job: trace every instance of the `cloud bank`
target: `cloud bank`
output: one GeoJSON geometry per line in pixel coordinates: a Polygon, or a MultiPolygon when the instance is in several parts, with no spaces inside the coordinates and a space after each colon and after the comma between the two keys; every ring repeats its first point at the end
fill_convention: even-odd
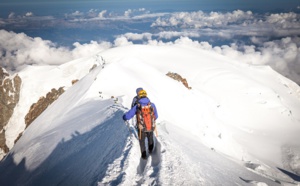
{"type": "Polygon", "coordinates": [[[151,27],[155,27],[164,28],[172,27],[184,29],[199,29],[199,34],[204,28],[204,30],[209,28],[210,33],[206,32],[202,33],[212,36],[213,35],[223,36],[219,33],[223,33],[227,37],[232,38],[237,35],[248,36],[279,37],[278,36],[284,37],[294,35],[292,36],[300,35],[300,15],[296,13],[291,12],[287,13],[273,14],[262,14],[264,15],[255,14],[250,11],[246,11],[236,10],[236,11],[224,13],[216,12],[205,13],[201,11],[195,12],[184,12],[174,13],[169,16],[161,17],[157,18],[152,24],[151,27]]]}
{"type": "Polygon", "coordinates": [[[5,68],[11,71],[17,70],[22,68],[27,65],[56,65],[64,63],[77,58],[89,56],[93,54],[103,50],[111,47],[111,43],[107,42],[103,42],[99,43],[95,41],[85,44],[81,44],[77,42],[73,44],[75,48],[71,49],[64,47],[58,47],[52,42],[48,40],[44,40],[38,37],[32,38],[23,33],[18,34],[13,32],[8,32],[4,30],[0,30],[0,65],[5,68]]]}

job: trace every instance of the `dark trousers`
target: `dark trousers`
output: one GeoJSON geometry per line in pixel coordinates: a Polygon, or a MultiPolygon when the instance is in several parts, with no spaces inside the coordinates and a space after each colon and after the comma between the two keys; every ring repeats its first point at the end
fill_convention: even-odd
{"type": "Polygon", "coordinates": [[[152,152],[154,144],[153,136],[153,132],[140,132],[138,131],[141,136],[140,137],[139,141],[140,145],[141,153],[146,152],[145,142],[145,138],[147,138],[148,142],[148,148],[149,152],[152,152]]]}

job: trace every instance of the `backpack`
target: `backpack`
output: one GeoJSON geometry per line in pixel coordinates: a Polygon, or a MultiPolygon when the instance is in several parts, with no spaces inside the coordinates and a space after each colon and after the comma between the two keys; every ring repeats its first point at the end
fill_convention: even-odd
{"type": "Polygon", "coordinates": [[[154,130],[155,124],[155,118],[154,111],[153,106],[152,108],[150,101],[147,105],[143,106],[139,103],[138,102],[136,115],[137,121],[137,123],[143,125],[144,129],[142,130],[145,132],[152,132],[154,130]]]}

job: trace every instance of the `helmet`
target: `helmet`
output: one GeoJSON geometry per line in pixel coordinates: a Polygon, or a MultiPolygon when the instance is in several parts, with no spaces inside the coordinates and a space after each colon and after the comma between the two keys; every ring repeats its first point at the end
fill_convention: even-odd
{"type": "Polygon", "coordinates": [[[136,89],[136,93],[138,96],[139,91],[143,90],[144,89],[140,87],[136,89]]]}
{"type": "Polygon", "coordinates": [[[145,90],[141,90],[138,92],[138,96],[139,98],[143,97],[147,97],[147,92],[145,90]]]}

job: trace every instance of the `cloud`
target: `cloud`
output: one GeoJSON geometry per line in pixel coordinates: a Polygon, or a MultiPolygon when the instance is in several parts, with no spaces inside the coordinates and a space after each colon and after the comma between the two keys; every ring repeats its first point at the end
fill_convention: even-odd
{"type": "Polygon", "coordinates": [[[98,14],[99,19],[100,18],[104,18],[104,16],[107,12],[107,10],[104,10],[102,11],[98,14]]]}
{"type": "Polygon", "coordinates": [[[121,36],[125,37],[127,40],[150,40],[152,36],[152,34],[150,33],[144,33],[140,34],[134,33],[127,33],[121,36]]]}
{"type": "Polygon", "coordinates": [[[90,41],[90,43],[81,44],[77,42],[73,43],[74,49],[67,51],[71,53],[72,59],[76,59],[78,58],[90,56],[101,51],[112,47],[112,44],[109,42],[100,42],[100,43],[96,41],[90,41]]]}
{"type": "Polygon", "coordinates": [[[76,11],[70,14],[71,15],[76,17],[77,16],[82,16],[83,14],[83,13],[79,11],[76,11]]]}
{"type": "Polygon", "coordinates": [[[129,9],[124,12],[124,16],[128,18],[136,19],[140,19],[149,17],[149,15],[150,13],[153,17],[153,15],[158,16],[158,14],[151,14],[149,10],[148,12],[145,8],[141,8],[137,9],[129,9]]]}
{"type": "Polygon", "coordinates": [[[29,28],[37,28],[50,27],[56,24],[55,20],[57,20],[52,16],[35,16],[33,12],[27,12],[24,14],[17,14],[14,12],[12,12],[8,14],[7,19],[1,19],[0,24],[1,25],[3,25],[0,29],[14,30],[15,29],[21,30],[29,28]]]}
{"type": "Polygon", "coordinates": [[[18,70],[22,68],[27,65],[57,65],[62,64],[71,60],[92,55],[93,53],[97,53],[103,50],[111,47],[111,43],[107,42],[103,42],[99,43],[95,41],[91,41],[90,43],[86,44],[74,43],[74,48],[70,49],[65,47],[57,47],[55,44],[48,40],[44,40],[38,37],[32,38],[23,33],[18,34],[13,32],[8,32],[4,30],[0,30],[0,65],[8,70],[18,70]]]}
{"type": "Polygon", "coordinates": [[[15,18],[15,14],[16,13],[12,12],[8,15],[8,19],[11,19],[15,18]]]}
{"type": "Polygon", "coordinates": [[[127,38],[122,36],[122,37],[117,38],[114,42],[114,46],[119,47],[117,46],[121,46],[132,45],[133,43],[127,40],[127,38]]]}
{"type": "Polygon", "coordinates": [[[170,13],[152,13],[144,8],[139,8],[141,9],[129,9],[125,11],[122,13],[110,12],[107,10],[103,10],[99,11],[96,9],[92,9],[90,10],[86,13],[78,12],[77,18],[76,16],[74,16],[76,12],[72,14],[65,14],[65,16],[69,21],[74,22],[81,22],[85,21],[86,22],[90,22],[102,20],[117,21],[130,21],[134,20],[151,19],[156,18],[162,16],[168,15],[170,13]]]}
{"type": "Polygon", "coordinates": [[[28,12],[24,15],[27,17],[29,17],[33,16],[33,13],[32,12],[28,12]]]}
{"type": "Polygon", "coordinates": [[[169,13],[154,13],[146,12],[146,13],[138,15],[135,15],[131,17],[133,20],[140,19],[157,18],[165,16],[171,14],[169,13]]]}
{"type": "Polygon", "coordinates": [[[186,32],[168,31],[164,31],[157,33],[153,34],[148,32],[142,33],[130,33],[132,32],[127,33],[117,36],[117,38],[121,37],[125,37],[127,40],[136,41],[138,40],[143,41],[148,41],[154,39],[152,38],[163,39],[167,39],[169,40],[173,38],[188,37],[198,37],[201,35],[197,32],[194,32],[190,31],[186,32]]]}
{"type": "Polygon", "coordinates": [[[5,20],[4,22],[3,19],[0,18],[0,26],[2,26],[6,24],[5,20]]]}
{"type": "Polygon", "coordinates": [[[178,12],[163,16],[158,17],[151,25],[151,27],[156,28],[163,29],[167,30],[171,28],[178,29],[197,29],[199,33],[203,36],[216,36],[226,38],[228,39],[237,36],[250,36],[273,37],[282,37],[295,36],[300,35],[300,15],[292,12],[288,13],[272,14],[254,14],[250,11],[246,11],[236,10],[237,11],[223,13],[219,12],[215,12],[205,13],[201,11],[195,12],[178,12]]]}
{"type": "MultiPolygon", "coordinates": [[[[195,38],[199,37],[199,33],[195,32],[184,32],[168,31],[164,31],[162,32],[161,32],[153,34],[148,32],[140,33],[132,33],[130,32],[116,36],[117,39],[122,38],[122,39],[126,39],[126,41],[142,41],[144,43],[154,42],[155,43],[154,39],[159,40],[161,39],[166,40],[170,40],[173,38],[180,38],[182,37],[195,38]]],[[[132,42],[130,43],[133,44],[132,42]]]]}
{"type": "Polygon", "coordinates": [[[174,13],[169,17],[161,17],[156,20],[151,26],[154,27],[169,27],[174,26],[184,28],[192,28],[213,27],[220,27],[225,26],[231,23],[243,22],[244,21],[249,20],[253,18],[253,13],[250,11],[245,12],[240,10],[237,10],[232,12],[226,13],[219,13],[217,12],[205,13],[201,11],[195,12],[180,12],[174,13]]]}
{"type": "Polygon", "coordinates": [[[188,31],[183,32],[171,31],[162,31],[164,32],[160,32],[157,34],[154,35],[159,37],[157,38],[168,39],[176,38],[185,37],[200,37],[200,34],[198,32],[188,31]]]}
{"type": "Polygon", "coordinates": [[[131,15],[133,11],[130,9],[128,9],[128,10],[124,12],[124,16],[126,17],[130,17],[130,15],[131,15]]]}

